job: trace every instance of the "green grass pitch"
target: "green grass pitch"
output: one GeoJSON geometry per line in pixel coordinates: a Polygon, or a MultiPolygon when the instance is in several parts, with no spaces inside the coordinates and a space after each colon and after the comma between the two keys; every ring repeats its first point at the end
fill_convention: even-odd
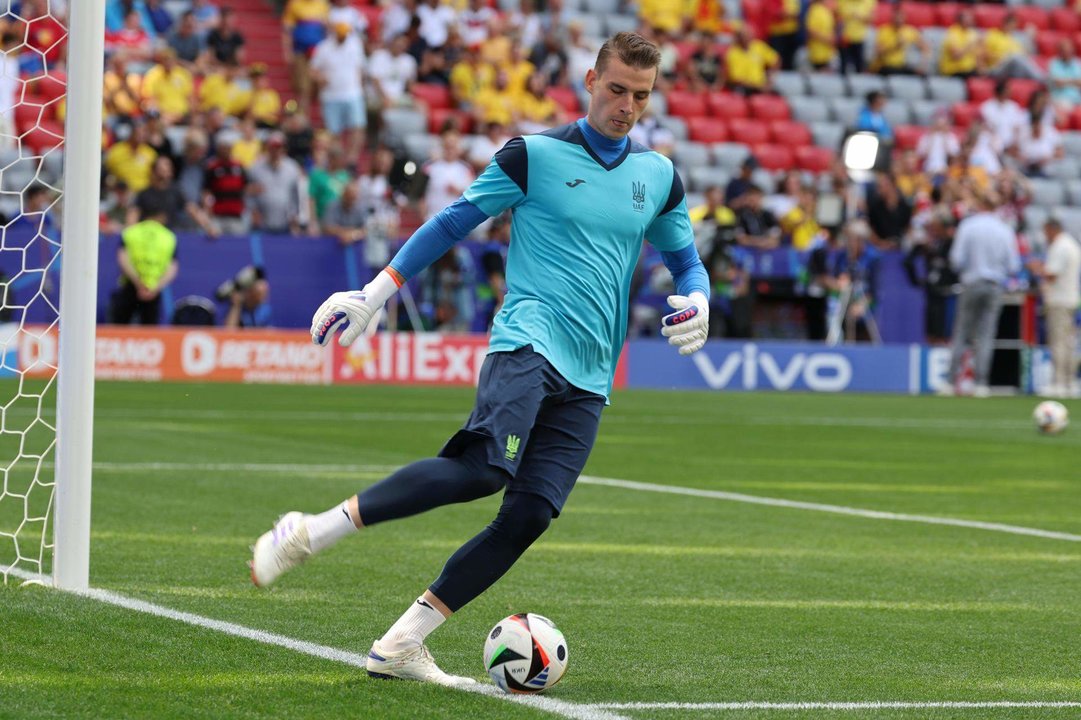
{"type": "MultiPolygon", "coordinates": [[[[510,612],[533,611],[551,617],[568,636],[569,673],[548,696],[582,709],[601,703],[956,701],[1080,701],[1081,542],[580,484],[562,516],[504,579],[429,638],[444,670],[484,679],[480,654],[487,629],[510,612]]],[[[265,592],[251,587],[246,566],[250,544],[285,510],[319,511],[382,477],[389,468],[434,453],[470,411],[472,391],[435,389],[122,384],[102,383],[97,390],[91,581],[94,586],[166,607],[357,653],[365,650],[438,573],[446,557],[494,516],[498,497],[372,528],[328,551],[265,592]]],[[[894,512],[1000,523],[1081,534],[1081,426],[1054,438],[1037,435],[1030,421],[1034,398],[975,400],[852,395],[623,392],[615,394],[586,473],[595,476],[894,512]]],[[[373,681],[351,666],[38,587],[21,587],[15,578],[0,588],[0,718],[548,718],[560,716],[496,698],[416,684],[373,681]]],[[[1077,718],[1081,708],[745,711],[640,709],[607,711],[634,720],[698,718],[1077,718]]],[[[10,531],[17,516],[8,497],[0,508],[0,529],[10,531]]],[[[8,412],[6,428],[21,416],[29,428],[35,409],[25,404],[8,412]]],[[[15,446],[9,435],[0,439],[6,465],[15,446]]],[[[7,474],[13,488],[28,475],[18,469],[7,474]]]]}

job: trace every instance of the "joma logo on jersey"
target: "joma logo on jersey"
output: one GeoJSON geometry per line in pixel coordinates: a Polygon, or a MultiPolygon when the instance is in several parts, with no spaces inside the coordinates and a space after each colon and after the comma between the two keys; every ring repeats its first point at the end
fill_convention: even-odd
{"type": "Polygon", "coordinates": [[[511,461],[515,460],[519,450],[520,444],[520,437],[516,435],[509,435],[507,438],[505,456],[506,459],[511,461]]]}
{"type": "Polygon", "coordinates": [[[632,182],[632,206],[635,211],[640,212],[644,212],[645,192],[645,184],[638,182],[632,182]]]}

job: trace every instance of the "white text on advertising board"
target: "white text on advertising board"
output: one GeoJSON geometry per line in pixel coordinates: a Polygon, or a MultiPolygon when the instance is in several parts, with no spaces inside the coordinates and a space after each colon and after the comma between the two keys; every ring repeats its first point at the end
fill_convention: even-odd
{"type": "Polygon", "coordinates": [[[800,379],[807,389],[820,392],[838,392],[846,389],[852,378],[852,367],[850,361],[840,353],[824,352],[795,352],[784,365],[769,352],[761,349],[755,344],[749,343],[744,345],[741,351],[733,351],[725,356],[719,366],[715,366],[706,353],[696,353],[692,359],[710,389],[740,388],[744,390],[767,389],[790,390],[800,379]]]}

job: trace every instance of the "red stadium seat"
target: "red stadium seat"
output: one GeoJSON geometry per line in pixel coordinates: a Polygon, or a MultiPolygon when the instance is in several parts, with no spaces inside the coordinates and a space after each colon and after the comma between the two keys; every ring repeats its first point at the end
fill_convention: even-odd
{"type": "Polygon", "coordinates": [[[704,117],[708,115],[706,98],[704,94],[681,90],[672,90],[667,93],[668,114],[684,118],[695,117],[704,117]]]}
{"type": "Polygon", "coordinates": [[[972,77],[967,80],[968,100],[973,103],[979,103],[991,98],[994,94],[995,81],[993,79],[984,77],[972,77]]]}
{"type": "Polygon", "coordinates": [[[563,86],[550,86],[546,92],[547,96],[554,100],[564,111],[576,115],[580,112],[580,107],[578,98],[573,89],[563,86]]]}
{"type": "Polygon", "coordinates": [[[1054,30],[1065,33],[1071,33],[1081,30],[1081,15],[1076,10],[1066,7],[1053,8],[1050,12],[1051,26],[1054,30]]]}
{"type": "Polygon", "coordinates": [[[936,25],[942,27],[949,27],[955,23],[961,8],[959,3],[949,2],[935,4],[936,18],[936,25]]]}
{"type": "Polygon", "coordinates": [[[1030,26],[1034,27],[1038,30],[1046,30],[1051,28],[1051,19],[1049,13],[1042,7],[1027,5],[1019,5],[1011,8],[1014,14],[1017,19],[1019,28],[1024,29],[1030,26]]]}
{"type": "Polygon", "coordinates": [[[430,109],[445,109],[452,108],[454,104],[449,88],[445,85],[422,83],[417,83],[413,85],[411,90],[413,97],[422,102],[430,109]]]}
{"type": "Polygon", "coordinates": [[[681,69],[685,68],[690,61],[691,57],[698,48],[698,42],[695,40],[682,40],[674,43],[677,53],[677,67],[681,69]]]}
{"type": "Polygon", "coordinates": [[[754,95],[749,98],[749,103],[752,116],[759,119],[768,120],[789,119],[791,116],[791,112],[786,100],[783,97],[771,95],[754,95]]]}
{"type": "Polygon", "coordinates": [[[362,15],[364,15],[368,23],[367,33],[370,39],[374,41],[381,38],[381,16],[384,8],[377,4],[362,4],[358,6],[355,4],[362,15]]]}
{"type": "Polygon", "coordinates": [[[750,117],[750,107],[745,97],[736,93],[724,92],[710,92],[707,97],[707,101],[710,113],[713,115],[722,117],[726,119],[750,117]]]}
{"type": "Polygon", "coordinates": [[[759,120],[740,118],[732,118],[728,123],[730,136],[732,141],[749,145],[754,145],[768,143],[770,139],[769,127],[759,120]]]}
{"type": "Polygon", "coordinates": [[[809,129],[801,122],[789,120],[773,120],[768,123],[773,143],[788,146],[792,148],[814,144],[812,135],[809,129]]]}
{"type": "Polygon", "coordinates": [[[1081,106],[1073,108],[1070,117],[1070,127],[1074,130],[1081,131],[1081,106]]]}
{"type": "Polygon", "coordinates": [[[752,145],[752,152],[762,168],[769,170],[789,170],[795,167],[795,155],[789,147],[767,143],[752,145]]]}
{"type": "Polygon", "coordinates": [[[992,28],[1001,28],[1009,11],[1004,5],[982,4],[978,4],[973,7],[973,15],[976,27],[987,29],[992,28]]]}
{"type": "Polygon", "coordinates": [[[923,2],[904,2],[901,5],[905,22],[918,28],[933,27],[938,23],[934,6],[923,2]]]}
{"type": "Polygon", "coordinates": [[[469,134],[473,128],[473,117],[467,112],[446,108],[429,109],[428,118],[429,123],[428,128],[429,132],[433,134],[439,134],[442,130],[445,123],[449,120],[456,119],[459,131],[464,134],[469,134]]]}
{"type": "Polygon", "coordinates": [[[44,107],[46,100],[41,97],[33,97],[27,96],[23,102],[15,106],[14,111],[16,126],[20,131],[24,131],[35,126],[43,119],[52,119],[52,110],[54,106],[44,107]]]}
{"type": "Polygon", "coordinates": [[[978,103],[965,103],[961,102],[954,105],[951,109],[951,113],[954,125],[960,128],[967,128],[980,114],[980,109],[978,103]]]}
{"type": "Polygon", "coordinates": [[[1067,36],[1062,33],[1052,30],[1044,30],[1037,33],[1035,37],[1035,46],[1037,55],[1044,56],[1054,56],[1057,52],[1058,46],[1062,39],[1067,36]]]}
{"type": "Polygon", "coordinates": [[[895,146],[902,150],[915,149],[922,137],[927,131],[926,127],[911,125],[902,125],[894,128],[895,140],[895,146]]]}
{"type": "Polygon", "coordinates": [[[798,168],[802,170],[817,173],[827,172],[831,169],[834,158],[834,153],[827,148],[812,146],[799,147],[795,149],[795,160],[798,168]]]}
{"type": "Polygon", "coordinates": [[[1023,107],[1026,107],[1032,95],[1044,85],[1040,81],[1030,79],[1016,78],[1010,80],[1008,84],[1008,91],[1009,97],[1023,107]]]}
{"type": "Polygon", "coordinates": [[[53,72],[48,75],[43,75],[28,79],[26,93],[42,96],[46,102],[55,100],[65,95],[66,91],[66,77],[64,73],[53,72]]]}
{"type": "Polygon", "coordinates": [[[705,143],[726,142],[729,138],[728,128],[724,121],[716,118],[708,117],[694,117],[686,119],[690,140],[705,143]]]}
{"type": "Polygon", "coordinates": [[[22,144],[37,153],[42,153],[56,147],[62,143],[64,134],[64,126],[57,121],[43,121],[39,125],[28,130],[21,138],[22,144]]]}
{"type": "Polygon", "coordinates": [[[889,3],[876,3],[873,19],[873,24],[877,27],[889,24],[892,19],[892,14],[893,6],[889,3]]]}

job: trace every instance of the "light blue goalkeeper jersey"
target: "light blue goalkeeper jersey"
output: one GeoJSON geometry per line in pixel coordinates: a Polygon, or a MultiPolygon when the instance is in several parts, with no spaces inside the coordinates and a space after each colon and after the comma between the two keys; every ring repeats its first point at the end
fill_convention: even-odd
{"type": "Polygon", "coordinates": [[[622,154],[607,164],[589,147],[579,127],[573,123],[540,134],[511,139],[465,192],[463,197],[490,217],[512,208],[513,218],[506,273],[507,291],[503,306],[495,318],[489,352],[510,351],[531,343],[572,385],[608,397],[627,328],[629,286],[644,238],[662,251],[678,251],[694,243],[680,178],[667,158],[630,140],[622,154]]]}

